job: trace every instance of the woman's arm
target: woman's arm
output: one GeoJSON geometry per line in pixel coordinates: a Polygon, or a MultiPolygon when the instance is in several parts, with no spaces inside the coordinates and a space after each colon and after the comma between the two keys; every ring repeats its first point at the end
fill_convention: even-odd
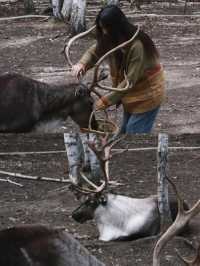
{"type": "MultiPolygon", "coordinates": [[[[137,42],[133,44],[128,53],[126,63],[126,74],[130,84],[131,84],[129,89],[125,91],[115,92],[108,93],[99,100],[96,103],[96,109],[103,109],[107,108],[107,107],[118,103],[124,95],[134,88],[134,86],[139,79],[140,79],[144,72],[144,54],[142,42],[138,41],[137,42]]],[[[116,87],[119,88],[124,88],[126,85],[126,80],[124,80],[116,87]]]]}

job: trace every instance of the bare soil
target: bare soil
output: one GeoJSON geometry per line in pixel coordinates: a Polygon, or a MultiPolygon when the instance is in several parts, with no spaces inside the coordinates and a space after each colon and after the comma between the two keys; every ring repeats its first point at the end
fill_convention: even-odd
{"type": "MultiPolygon", "coordinates": [[[[200,15],[193,16],[200,9],[197,2],[195,8],[191,5],[188,10],[188,15],[183,17],[183,6],[179,7],[173,4],[170,10],[169,5],[163,6],[154,5],[143,8],[145,13],[154,13],[154,15],[148,16],[141,13],[135,15],[131,12],[126,11],[133,22],[142,26],[152,37],[158,46],[162,62],[166,72],[166,84],[167,98],[160,111],[153,133],[166,132],[171,134],[168,146],[189,147],[200,147],[200,118],[199,114],[200,98],[199,82],[200,76],[199,50],[200,44],[200,15]],[[182,133],[198,133],[191,135],[175,135],[182,133]]],[[[98,240],[98,233],[94,221],[83,225],[78,224],[72,220],[71,213],[79,204],[68,189],[63,183],[26,180],[10,177],[14,181],[19,182],[25,186],[21,187],[5,182],[0,182],[0,229],[24,223],[41,223],[59,226],[63,226],[87,247],[90,251],[107,265],[124,266],[137,265],[146,266],[152,264],[152,253],[156,239],[143,239],[127,242],[113,242],[105,243],[98,240]]],[[[50,83],[58,83],[74,81],[62,53],[64,43],[69,39],[68,26],[61,23],[55,23],[51,20],[31,19],[26,19],[7,21],[0,21],[0,73],[11,72],[17,72],[50,83]]],[[[57,178],[68,176],[67,158],[64,151],[63,134],[37,135],[0,135],[0,170],[19,173],[27,175],[57,178]],[[31,153],[11,155],[4,153],[11,152],[35,152],[55,151],[55,153],[31,153]]],[[[156,149],[147,151],[127,152],[115,158],[110,164],[111,178],[122,183],[124,185],[113,188],[114,193],[135,197],[145,197],[156,193],[157,166],[156,161],[156,149]]],[[[169,176],[174,179],[184,198],[192,205],[199,197],[200,180],[199,175],[199,167],[200,149],[169,149],[169,176]]],[[[192,256],[195,252],[185,245],[182,240],[177,238],[165,248],[162,265],[182,265],[175,251],[176,247],[184,255],[192,256]]],[[[118,145],[118,147],[125,147],[129,144],[129,148],[146,147],[157,147],[157,136],[129,136],[118,145]]],[[[90,37],[74,45],[72,55],[74,63],[78,60],[85,49],[94,41],[90,37]]],[[[200,241],[199,215],[191,221],[190,230],[185,236],[194,242],[200,241]]],[[[110,110],[110,116],[120,124],[122,116],[122,111],[119,107],[117,112],[110,110]]],[[[69,119],[66,124],[67,132],[75,130],[75,125],[69,119]]],[[[92,73],[90,72],[85,78],[85,82],[91,81],[92,73]]],[[[92,18],[87,18],[88,26],[92,24],[92,18]]],[[[0,178],[7,178],[1,174],[0,178]]],[[[20,13],[16,11],[15,15],[20,13]]]]}
{"type": "MultiPolygon", "coordinates": [[[[199,83],[200,77],[200,66],[199,62],[200,42],[199,34],[200,30],[200,16],[198,13],[200,3],[189,3],[187,16],[183,16],[183,5],[172,4],[170,8],[168,3],[164,3],[148,5],[144,5],[141,13],[134,13],[124,4],[124,10],[132,22],[139,25],[152,37],[159,49],[162,63],[166,73],[166,101],[162,106],[156,122],[154,132],[164,131],[172,134],[191,133],[196,133],[200,132],[200,119],[199,115],[200,97],[199,83]]],[[[0,21],[0,73],[11,72],[16,72],[27,75],[36,79],[52,83],[58,83],[75,81],[67,65],[62,52],[65,42],[69,40],[68,30],[68,26],[61,23],[56,23],[51,19],[47,20],[41,19],[30,19],[12,20],[0,21]]],[[[71,55],[74,63],[78,61],[83,53],[94,41],[90,38],[86,38],[74,44],[71,55]]],[[[109,112],[111,116],[119,125],[122,117],[122,109],[120,108],[114,112],[112,107],[109,112]]],[[[87,23],[89,27],[94,21],[94,15],[98,10],[94,8],[89,11],[87,18],[87,23]]],[[[75,130],[73,123],[68,119],[66,126],[66,131],[75,130]]],[[[84,79],[85,83],[90,82],[92,77],[92,71],[90,71],[84,79]]]]}
{"type": "MultiPolygon", "coordinates": [[[[49,224],[53,226],[64,226],[71,233],[96,256],[107,265],[131,266],[132,265],[151,265],[152,261],[152,253],[156,238],[140,239],[136,241],[122,242],[112,242],[106,243],[98,240],[98,232],[94,222],[88,222],[82,225],[75,222],[71,217],[71,212],[80,204],[75,199],[73,195],[68,189],[68,185],[62,183],[24,180],[10,176],[10,179],[23,185],[23,187],[19,187],[13,184],[5,182],[0,182],[0,229],[20,224],[35,223],[49,224]]],[[[68,166],[62,134],[36,135],[0,135],[0,170],[41,177],[61,178],[63,177],[68,178],[68,166]],[[24,154],[7,154],[13,152],[27,152],[24,154]],[[41,152],[54,151],[54,153],[41,153],[41,152]],[[34,154],[28,152],[39,152],[34,154]]],[[[111,187],[110,190],[118,194],[141,198],[156,194],[157,166],[156,149],[151,150],[128,151],[121,155],[116,156],[110,163],[110,177],[123,185],[116,187],[111,187]]],[[[182,196],[186,199],[190,206],[199,198],[200,181],[199,176],[199,168],[200,148],[199,150],[200,142],[199,135],[191,135],[171,136],[169,139],[169,147],[179,147],[178,149],[169,149],[169,166],[168,173],[177,185],[182,196]],[[181,147],[193,147],[193,149],[185,150],[181,147]]],[[[182,254],[190,256],[194,255],[194,251],[185,244],[181,238],[176,238],[165,248],[162,265],[182,265],[174,249],[178,249],[182,254]]],[[[157,137],[153,136],[128,136],[114,148],[122,148],[126,147],[133,148],[157,147],[157,137]]],[[[195,243],[200,241],[200,230],[199,215],[191,221],[189,233],[188,231],[184,236],[195,243]]],[[[0,178],[5,178],[8,176],[0,174],[0,178]]]]}

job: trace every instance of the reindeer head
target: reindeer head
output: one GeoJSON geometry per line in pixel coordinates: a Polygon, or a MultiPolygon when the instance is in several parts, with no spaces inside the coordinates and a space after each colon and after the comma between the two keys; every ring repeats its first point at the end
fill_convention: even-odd
{"type": "Polygon", "coordinates": [[[78,208],[73,211],[72,216],[77,222],[84,223],[85,221],[93,219],[94,217],[95,210],[101,205],[105,206],[107,203],[107,190],[109,178],[107,168],[107,163],[110,158],[111,158],[110,153],[111,147],[117,143],[120,139],[116,139],[117,135],[119,134],[115,134],[109,141],[108,139],[108,135],[105,135],[107,136],[101,138],[102,147],[98,150],[94,143],[88,143],[89,146],[93,151],[97,157],[100,163],[100,164],[103,174],[104,179],[101,184],[97,186],[96,184],[95,184],[90,180],[81,172],[80,171],[80,175],[82,178],[87,184],[87,188],[82,187],[78,185],[73,184],[72,187],[73,187],[75,191],[77,191],[83,195],[86,195],[86,199],[78,208]]]}
{"type": "Polygon", "coordinates": [[[95,211],[99,205],[106,205],[107,203],[107,198],[105,193],[105,195],[101,194],[95,194],[87,197],[87,198],[78,208],[74,210],[72,214],[72,218],[76,221],[80,223],[83,223],[94,218],[94,215],[95,211]]]}

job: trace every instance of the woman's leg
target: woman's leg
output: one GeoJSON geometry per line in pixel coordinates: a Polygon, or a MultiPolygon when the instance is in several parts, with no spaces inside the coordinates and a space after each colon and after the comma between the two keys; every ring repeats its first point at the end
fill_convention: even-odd
{"type": "Polygon", "coordinates": [[[159,107],[156,108],[150,111],[143,113],[136,114],[132,114],[129,116],[128,123],[127,122],[125,133],[129,134],[140,133],[150,133],[152,129],[154,122],[159,110],[159,107]]]}

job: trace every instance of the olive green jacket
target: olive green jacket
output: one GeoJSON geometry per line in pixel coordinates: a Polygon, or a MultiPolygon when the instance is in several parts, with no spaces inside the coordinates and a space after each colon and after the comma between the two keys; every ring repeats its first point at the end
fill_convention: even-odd
{"type": "MultiPolygon", "coordinates": [[[[146,54],[142,42],[139,40],[135,40],[134,42],[123,50],[123,58],[122,63],[120,69],[117,69],[114,56],[111,55],[109,58],[110,74],[111,74],[112,82],[113,87],[124,88],[126,83],[124,79],[124,70],[125,70],[129,81],[131,85],[129,89],[125,91],[121,92],[112,92],[105,95],[102,99],[104,103],[108,103],[106,107],[120,102],[121,101],[124,107],[125,111],[132,113],[141,113],[152,110],[157,107],[162,103],[164,96],[164,74],[158,58],[153,59],[149,59],[146,54]]],[[[93,67],[99,58],[96,53],[96,44],[94,44],[86,51],[82,57],[79,62],[85,65],[86,69],[87,70],[93,67]]]]}

